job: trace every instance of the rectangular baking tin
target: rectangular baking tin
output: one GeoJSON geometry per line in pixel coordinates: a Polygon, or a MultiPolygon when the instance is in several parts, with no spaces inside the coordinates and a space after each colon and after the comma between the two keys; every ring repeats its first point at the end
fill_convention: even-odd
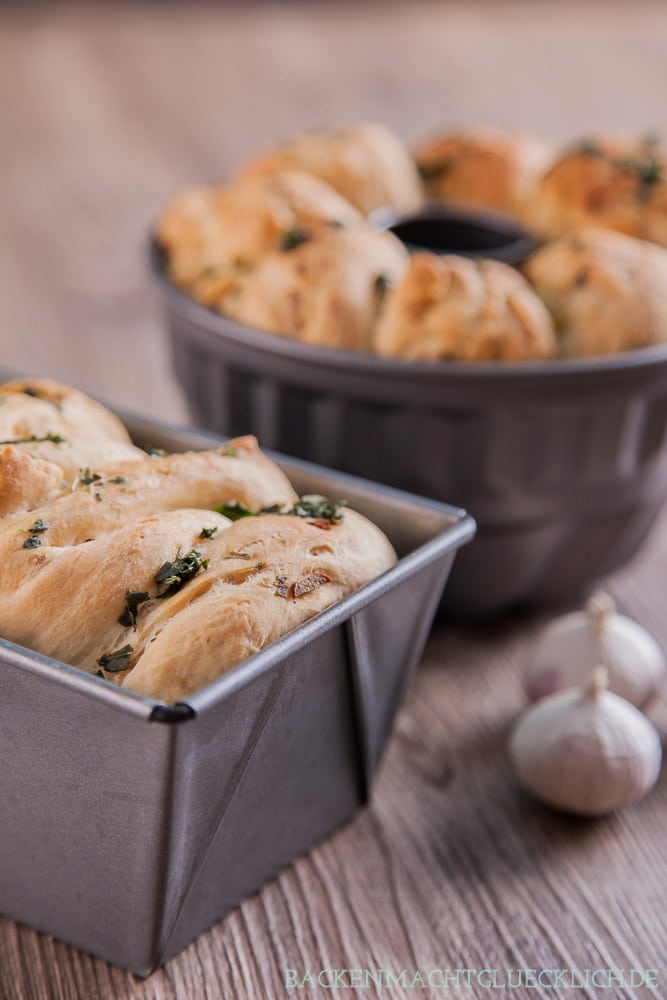
{"type": "MultiPolygon", "coordinates": [[[[402,696],[419,659],[456,550],[473,536],[475,524],[463,511],[299,462],[279,459],[298,492],[320,492],[343,499],[373,519],[388,534],[401,558],[395,567],[179,704],[169,707],[127,692],[61,663],[0,639],[0,912],[145,977],[316,842],[346,821],[365,802],[402,696]]],[[[214,446],[220,439],[130,418],[126,421],[137,443],[173,451],[214,446]]]]}

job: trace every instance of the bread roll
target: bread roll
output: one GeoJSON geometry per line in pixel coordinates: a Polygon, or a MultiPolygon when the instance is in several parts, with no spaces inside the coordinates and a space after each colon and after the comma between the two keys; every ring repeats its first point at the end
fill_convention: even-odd
{"type": "MultiPolygon", "coordinates": [[[[21,453],[39,459],[60,469],[60,476],[71,480],[79,470],[95,462],[133,461],[145,457],[145,453],[132,445],[128,434],[121,422],[111,412],[82,393],[45,378],[31,378],[11,381],[0,386],[0,447],[11,445],[21,453]]],[[[0,479],[4,478],[6,487],[8,470],[0,468],[0,479]]],[[[5,494],[3,503],[7,503],[9,494],[5,494]]]]}
{"type": "Polygon", "coordinates": [[[667,247],[667,156],[664,148],[650,140],[642,140],[627,136],[599,136],[565,152],[545,175],[528,209],[526,218],[534,230],[546,238],[552,238],[583,227],[602,227],[640,238],[646,238],[667,247]]]}
{"type": "Polygon", "coordinates": [[[519,133],[507,133],[487,127],[439,134],[417,146],[414,155],[427,192],[431,197],[520,215],[525,204],[532,196],[539,179],[552,158],[552,151],[547,144],[531,136],[519,133]]]}
{"type": "Polygon", "coordinates": [[[277,249],[296,232],[326,224],[351,225],[360,220],[360,215],[346,200],[321,180],[305,172],[282,171],[270,174],[248,177],[226,185],[189,188],[177,195],[163,210],[156,231],[157,239],[166,250],[168,269],[173,281],[185,288],[193,287],[196,297],[205,302],[215,296],[216,283],[228,273],[254,265],[263,254],[277,249]]]}
{"type": "Polygon", "coordinates": [[[364,351],[370,349],[372,332],[386,288],[400,278],[408,264],[408,255],[400,241],[390,234],[362,224],[348,229],[324,227],[316,230],[291,250],[266,255],[257,268],[228,281],[215,305],[223,313],[249,326],[295,338],[309,344],[364,351]]]}
{"type": "Polygon", "coordinates": [[[428,253],[418,253],[413,256],[406,274],[388,294],[375,334],[374,347],[380,355],[416,360],[517,361],[548,358],[554,355],[556,348],[552,321],[546,308],[519,273],[505,264],[487,260],[477,261],[455,256],[438,256],[428,253]]]}
{"type": "Polygon", "coordinates": [[[242,176],[272,173],[276,171],[296,169],[308,172],[325,181],[365,215],[378,208],[388,206],[402,212],[412,211],[420,205],[422,198],[419,176],[406,146],[392,131],[378,124],[363,124],[343,129],[320,130],[303,133],[261,153],[246,163],[241,169],[242,176]]]}
{"type": "Polygon", "coordinates": [[[524,267],[525,273],[554,316],[565,354],[574,356],[603,355],[663,342],[667,339],[667,250],[654,244],[606,230],[586,229],[561,238],[543,247],[524,267]]]}

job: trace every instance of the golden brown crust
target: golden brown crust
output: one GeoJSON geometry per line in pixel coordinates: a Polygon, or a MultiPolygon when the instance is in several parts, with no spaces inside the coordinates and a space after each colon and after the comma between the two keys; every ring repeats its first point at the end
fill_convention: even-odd
{"type": "Polygon", "coordinates": [[[519,361],[552,357],[556,351],[553,326],[549,313],[520,274],[506,265],[492,261],[475,261],[453,256],[438,257],[432,254],[420,253],[413,256],[404,278],[389,292],[375,335],[374,345],[378,354],[416,360],[519,361]]]}
{"type": "Polygon", "coordinates": [[[206,551],[210,561],[208,569],[174,597],[147,608],[139,626],[135,644],[141,652],[135,665],[122,679],[123,686],[149,697],[178,700],[220,675],[222,660],[225,672],[389,568],[395,561],[393,550],[381,532],[360,515],[347,509],[341,520],[325,531],[308,518],[272,515],[238,521],[212,542],[206,551]],[[237,551],[251,556],[250,560],[234,558],[237,551]]]}
{"type": "Polygon", "coordinates": [[[443,133],[433,137],[416,147],[414,155],[428,194],[435,198],[512,213],[521,213],[525,203],[531,197],[539,178],[552,158],[551,149],[542,141],[531,136],[516,132],[510,133],[488,128],[481,128],[443,133]]]}
{"type": "MultiPolygon", "coordinates": [[[[253,510],[267,504],[292,502],[296,495],[281,470],[260,451],[253,436],[233,440],[213,452],[190,452],[109,465],[95,465],[71,486],[59,483],[44,503],[0,519],[0,560],[4,568],[0,583],[0,634],[78,666],[90,667],[91,650],[113,639],[126,590],[144,590],[162,563],[179,552],[207,545],[207,538],[197,538],[205,526],[223,530],[230,522],[214,512],[214,507],[234,500],[253,510]],[[26,541],[36,536],[39,544],[26,547],[26,541]],[[46,527],[32,530],[39,522],[46,527]]],[[[23,471],[24,491],[31,471],[39,487],[44,473],[42,464],[30,459],[31,467],[23,471]]]]}
{"type": "Polygon", "coordinates": [[[330,185],[365,215],[378,208],[389,206],[399,211],[411,211],[418,207],[422,199],[419,177],[407,148],[397,136],[384,126],[373,124],[364,124],[348,128],[316,131],[301,134],[259,154],[240,168],[243,176],[271,173],[281,170],[298,169],[313,174],[330,185]]]}
{"type": "Polygon", "coordinates": [[[35,458],[12,445],[5,445],[0,451],[0,517],[21,510],[30,510],[50,497],[55,495],[60,491],[63,477],[62,469],[58,465],[35,458]]]}
{"type": "Polygon", "coordinates": [[[401,243],[392,235],[363,224],[347,229],[323,227],[299,245],[289,251],[267,254],[258,267],[227,282],[215,304],[221,312],[249,326],[291,337],[311,344],[364,351],[370,349],[372,333],[386,286],[398,280],[407,266],[408,255],[401,243]]]}
{"type": "Polygon", "coordinates": [[[598,136],[564,153],[544,176],[526,213],[526,219],[538,233],[547,238],[552,238],[586,226],[603,227],[636,237],[645,238],[667,246],[667,159],[664,148],[651,141],[625,136],[598,136]]]}
{"type": "Polygon", "coordinates": [[[145,457],[145,453],[132,445],[128,434],[121,422],[111,412],[82,393],[45,378],[31,378],[11,381],[0,386],[0,445],[11,444],[22,453],[60,467],[62,476],[70,480],[80,469],[94,462],[131,461],[145,457]]]}
{"type": "Polygon", "coordinates": [[[525,273],[551,311],[558,327],[564,354],[576,356],[603,355],[667,341],[667,251],[657,245],[605,230],[585,229],[561,238],[543,247],[524,267],[525,273]]]}
{"type": "MultiPolygon", "coordinates": [[[[70,482],[63,480],[62,469],[9,445],[0,450],[0,635],[90,672],[102,669],[105,678],[159,700],[182,698],[389,567],[396,560],[391,546],[379,530],[351,510],[330,519],[297,515],[292,508],[297,497],[281,469],[261,452],[254,437],[232,439],[214,451],[135,458],[114,464],[93,463],[70,482]],[[219,506],[231,515],[248,514],[236,523],[214,509],[219,506]],[[276,505],[287,513],[250,514],[276,505]]],[[[80,411],[116,437],[121,436],[115,419],[84,397],[73,396],[64,387],[35,381],[0,388],[6,406],[24,395],[30,406],[58,406],[64,422],[80,411]],[[39,386],[44,396],[25,395],[25,389],[39,386]]]]}
{"type": "Polygon", "coordinates": [[[279,249],[281,242],[295,230],[307,230],[324,225],[351,225],[360,221],[360,215],[346,200],[321,180],[304,172],[282,171],[276,173],[246,177],[227,185],[190,187],[176,195],[162,211],[156,231],[157,238],[166,251],[169,272],[173,280],[184,289],[199,284],[198,298],[205,301],[208,287],[227,274],[254,265],[263,254],[279,249]]]}

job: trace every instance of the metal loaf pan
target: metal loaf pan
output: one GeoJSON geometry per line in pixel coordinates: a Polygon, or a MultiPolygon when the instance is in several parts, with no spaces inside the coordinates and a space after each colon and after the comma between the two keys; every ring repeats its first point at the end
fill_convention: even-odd
{"type": "MultiPolygon", "coordinates": [[[[421,653],[456,550],[474,535],[474,522],[462,511],[286,459],[280,462],[299,492],[318,492],[344,499],[374,520],[390,537],[401,559],[395,567],[189,698],[187,703],[168,706],[129,693],[66,665],[0,640],[0,844],[0,912],[145,977],[312,845],[349,819],[365,803],[398,707],[421,653]]],[[[219,439],[136,420],[126,421],[137,443],[174,450],[209,447],[219,439]]]]}
{"type": "Polygon", "coordinates": [[[152,259],[164,301],[175,372],[186,393],[194,422],[222,434],[255,433],[266,446],[419,494],[459,504],[471,512],[479,525],[475,543],[458,558],[442,603],[446,615],[468,619],[494,616],[520,604],[551,605],[572,601],[597,580],[623,564],[643,541],[667,495],[667,344],[605,357],[519,364],[416,363],[315,346],[243,326],[205,308],[175,287],[167,277],[161,250],[153,244],[152,259]]]}

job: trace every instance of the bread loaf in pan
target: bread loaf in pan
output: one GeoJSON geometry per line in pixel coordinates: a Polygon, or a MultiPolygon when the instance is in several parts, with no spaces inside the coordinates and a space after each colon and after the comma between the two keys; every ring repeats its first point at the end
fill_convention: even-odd
{"type": "Polygon", "coordinates": [[[127,452],[124,462],[95,462],[90,439],[90,413],[104,415],[103,408],[42,379],[0,387],[0,399],[22,396],[23,440],[5,444],[0,453],[0,538],[0,635],[154,699],[178,701],[389,568],[396,561],[394,551],[382,532],[361,515],[323,497],[298,498],[281,469],[261,452],[254,437],[242,437],[210,451],[150,455],[133,446],[109,413],[109,426],[127,452]],[[38,426],[46,394],[63,393],[58,425],[70,437],[53,433],[51,441],[41,441],[38,426]],[[91,463],[72,472],[72,458],[83,453],[91,463]],[[34,453],[49,444],[49,461],[34,453]],[[59,449],[63,449],[64,465],[58,465],[59,449]]]}

